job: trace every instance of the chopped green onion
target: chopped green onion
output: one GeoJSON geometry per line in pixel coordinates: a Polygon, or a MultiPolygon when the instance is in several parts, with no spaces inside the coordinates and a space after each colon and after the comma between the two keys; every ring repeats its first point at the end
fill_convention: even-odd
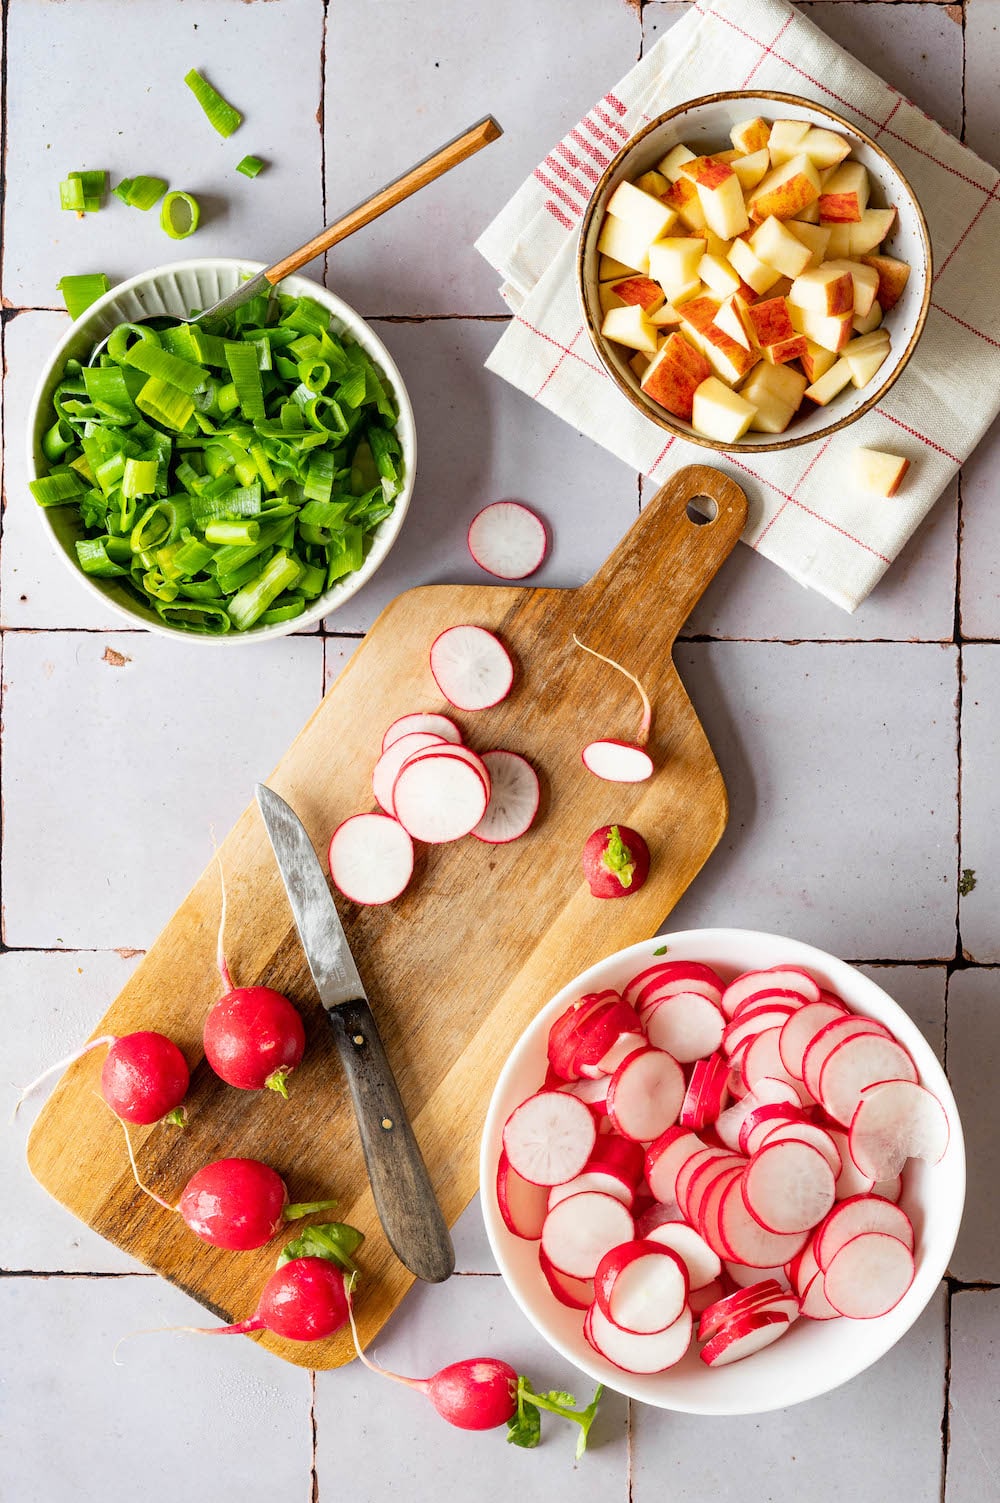
{"type": "Polygon", "coordinates": [[[124,200],[130,206],[147,211],[155,205],[168,188],[167,180],[154,176],[138,175],[130,180],[128,190],[124,200]]]}
{"type": "Polygon", "coordinates": [[[205,527],[204,535],[207,544],[243,545],[256,543],[260,536],[260,523],[253,518],[237,521],[216,520],[208,523],[205,527]]]}
{"type": "Polygon", "coordinates": [[[146,382],[136,399],[136,405],[151,418],[176,431],[183,431],[194,412],[194,403],[188,394],[155,376],[151,376],[146,382]]]}
{"type": "Polygon", "coordinates": [[[76,542],[75,549],[82,570],[87,574],[102,577],[118,577],[128,574],[128,569],[116,563],[109,557],[108,546],[110,539],[106,538],[83,539],[76,542]]]}
{"type": "Polygon", "coordinates": [[[95,301],[109,290],[109,280],[103,272],[90,274],[68,275],[61,278],[57,285],[71,318],[75,321],[95,301]]]}
{"type": "Polygon", "coordinates": [[[59,183],[60,207],[63,210],[75,211],[80,213],[84,212],[84,190],[79,178],[70,177],[59,183]]]}
{"type": "Polygon", "coordinates": [[[131,190],[133,182],[133,178],[125,178],[111,191],[123,202],[128,204],[128,195],[131,190]]]}
{"type": "Polygon", "coordinates": [[[198,226],[200,218],[200,207],[196,199],[187,192],[176,190],[166,194],[161,205],[160,220],[162,229],[173,239],[178,240],[187,238],[194,233],[198,226]]]}
{"type": "Polygon", "coordinates": [[[252,346],[244,344],[228,344],[226,350],[227,363],[235,386],[240,408],[244,417],[251,421],[265,418],[265,407],[257,353],[252,346]]]}
{"type": "Polygon", "coordinates": [[[77,474],[70,468],[51,471],[47,476],[29,482],[29,488],[38,503],[43,506],[60,505],[77,498],[84,489],[77,474]]]}
{"type": "Polygon", "coordinates": [[[297,581],[303,571],[302,565],[280,550],[255,579],[243,587],[229,602],[228,609],[234,625],[241,631],[253,625],[279,595],[297,581]]]}
{"type": "Polygon", "coordinates": [[[254,155],[245,155],[237,165],[236,171],[252,179],[256,177],[264,168],[266,164],[262,159],[254,155]]]}
{"type": "Polygon", "coordinates": [[[100,209],[107,185],[107,173],[103,171],[75,171],[69,173],[66,179],[59,185],[60,207],[65,210],[73,210],[79,213],[96,211],[100,209]]]}
{"type": "Polygon", "coordinates": [[[125,498],[130,499],[154,493],[156,488],[158,464],[156,460],[128,458],[125,462],[122,478],[122,493],[125,498]]]}
{"type": "Polygon", "coordinates": [[[205,374],[199,366],[178,357],[156,344],[140,340],[131,346],[124,357],[126,366],[133,367],[149,376],[155,376],[191,396],[205,386],[205,374]]]}
{"type": "Polygon", "coordinates": [[[224,99],[214,88],[196,69],[192,69],[185,76],[184,82],[191,89],[206,115],[211,125],[224,137],[229,137],[241,125],[243,118],[242,114],[224,99]]]}

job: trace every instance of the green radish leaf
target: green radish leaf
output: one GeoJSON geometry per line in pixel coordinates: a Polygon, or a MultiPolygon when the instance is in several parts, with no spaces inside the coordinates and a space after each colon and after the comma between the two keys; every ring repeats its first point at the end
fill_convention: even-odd
{"type": "Polygon", "coordinates": [[[667,945],[661,945],[652,952],[654,956],[661,956],[667,953],[669,948],[667,945]]]}
{"type": "Polygon", "coordinates": [[[606,847],[601,857],[601,862],[607,870],[617,877],[622,887],[626,889],[631,887],[635,864],[631,854],[621,838],[618,825],[611,825],[606,847]]]}
{"type": "Polygon", "coordinates": [[[583,1410],[577,1409],[575,1397],[568,1392],[554,1390],[538,1396],[532,1392],[525,1378],[521,1376],[518,1381],[518,1410],[508,1423],[508,1442],[531,1448],[540,1442],[540,1410],[545,1409],[580,1426],[575,1455],[578,1461],[586,1449],[591,1427],[603,1393],[603,1385],[598,1385],[591,1403],[583,1410]]]}
{"type": "Polygon", "coordinates": [[[296,1258],[312,1256],[327,1258],[352,1274],[358,1272],[353,1256],[364,1239],[364,1234],[350,1225],[339,1223],[328,1223],[320,1225],[306,1227],[297,1238],[287,1244],[279,1255],[276,1266],[280,1268],[296,1258]]]}

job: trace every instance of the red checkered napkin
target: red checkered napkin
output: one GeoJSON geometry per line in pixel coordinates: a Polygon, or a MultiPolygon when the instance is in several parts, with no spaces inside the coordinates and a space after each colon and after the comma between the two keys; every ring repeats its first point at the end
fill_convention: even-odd
{"type": "Polygon", "coordinates": [[[936,267],[927,324],[909,364],[880,405],[833,438],[778,453],[717,457],[749,493],[752,512],[744,540],[800,581],[852,612],[872,589],[1000,410],[1000,277],[996,272],[1000,216],[1000,175],[782,0],[696,0],[689,13],[559,142],[482,235],[476,246],[505,279],[501,291],[515,315],[486,365],[653,479],[661,480],[685,463],[706,461],[706,450],[666,435],[631,406],[598,364],[582,322],[574,277],[578,228],[589,194],[608,161],[647,120],[705,91],[750,88],[798,93],[834,108],[886,147],[912,185],[929,221],[936,267]],[[908,456],[912,464],[900,492],[891,499],[863,497],[845,483],[850,451],[861,445],[908,456]]]}

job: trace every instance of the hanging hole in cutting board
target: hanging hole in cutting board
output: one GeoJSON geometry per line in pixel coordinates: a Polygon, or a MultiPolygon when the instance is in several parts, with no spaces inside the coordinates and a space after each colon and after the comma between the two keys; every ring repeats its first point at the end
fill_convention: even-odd
{"type": "Polygon", "coordinates": [[[706,525],[715,521],[719,511],[718,505],[714,499],[704,495],[698,495],[693,497],[687,502],[686,509],[687,516],[692,523],[698,526],[706,525]]]}

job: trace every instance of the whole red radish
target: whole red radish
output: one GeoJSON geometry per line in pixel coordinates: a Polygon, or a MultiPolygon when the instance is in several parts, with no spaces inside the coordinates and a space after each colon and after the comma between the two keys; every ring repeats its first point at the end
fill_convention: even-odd
{"type": "Polygon", "coordinates": [[[164,1035],[153,1031],[140,1031],[122,1036],[109,1035],[94,1039],[70,1056],[51,1067],[21,1091],[15,1109],[15,1115],[26,1096],[45,1080],[98,1047],[109,1046],[101,1077],[101,1093],[112,1111],[123,1121],[141,1125],[148,1125],[164,1119],[183,1126],[184,1114],[181,1104],[189,1086],[189,1069],[184,1055],[175,1043],[164,1035]]]}
{"type": "Polygon", "coordinates": [[[302,1061],[305,1045],[305,1033],[301,1018],[289,999],[265,985],[233,988],[213,1006],[206,1018],[204,1028],[205,1056],[212,1069],[228,1084],[244,1090],[272,1089],[287,1098],[287,1076],[302,1061]]]}
{"type": "Polygon", "coordinates": [[[583,869],[592,894],[599,899],[610,899],[631,895],[643,887],[649,873],[650,857],[646,842],[639,833],[623,825],[602,826],[593,832],[585,843],[582,859],[583,869]]]}
{"type": "Polygon", "coordinates": [[[348,1304],[343,1271],[327,1258],[320,1256],[305,1256],[292,1259],[278,1268],[265,1285],[254,1314],[243,1321],[222,1327],[198,1328],[199,1334],[245,1334],[265,1329],[292,1341],[312,1341],[326,1338],[341,1328],[348,1319],[348,1304]]]}

